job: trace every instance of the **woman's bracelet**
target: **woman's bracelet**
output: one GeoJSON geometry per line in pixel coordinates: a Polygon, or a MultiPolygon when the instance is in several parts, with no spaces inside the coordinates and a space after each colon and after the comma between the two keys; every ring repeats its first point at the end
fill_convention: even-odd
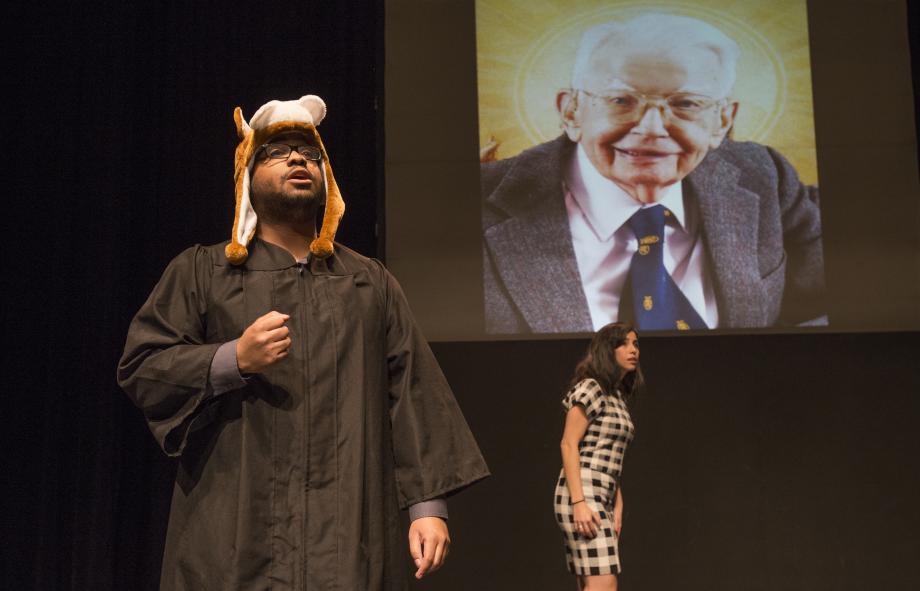
{"type": "Polygon", "coordinates": [[[584,502],[585,499],[583,497],[582,499],[569,503],[573,506],[576,504],[583,502],[584,502]]]}

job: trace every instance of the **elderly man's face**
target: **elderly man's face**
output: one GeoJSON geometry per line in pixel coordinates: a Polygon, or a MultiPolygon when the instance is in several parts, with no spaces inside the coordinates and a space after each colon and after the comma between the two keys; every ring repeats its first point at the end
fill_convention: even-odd
{"type": "Polygon", "coordinates": [[[560,95],[558,103],[568,137],[579,142],[598,171],[633,195],[655,195],[656,190],[680,181],[700,163],[709,150],[718,146],[731,126],[737,104],[712,101],[695,118],[681,118],[664,102],[653,98],[644,111],[640,109],[634,118],[624,117],[613,103],[603,97],[626,91],[651,97],[666,97],[679,93],[689,93],[722,100],[720,69],[716,56],[708,50],[693,48],[671,53],[625,50],[607,45],[599,48],[592,61],[591,72],[580,91],[560,95]],[[640,186],[652,191],[640,191],[640,186]]]}

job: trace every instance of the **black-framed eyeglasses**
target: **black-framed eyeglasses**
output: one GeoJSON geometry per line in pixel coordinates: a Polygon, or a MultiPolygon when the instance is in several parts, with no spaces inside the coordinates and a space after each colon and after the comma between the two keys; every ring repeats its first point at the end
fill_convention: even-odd
{"type": "Polygon", "coordinates": [[[291,152],[295,150],[307,160],[318,161],[322,160],[322,153],[320,149],[311,145],[292,145],[272,142],[264,144],[260,147],[260,151],[269,159],[286,159],[290,156],[291,152]]]}

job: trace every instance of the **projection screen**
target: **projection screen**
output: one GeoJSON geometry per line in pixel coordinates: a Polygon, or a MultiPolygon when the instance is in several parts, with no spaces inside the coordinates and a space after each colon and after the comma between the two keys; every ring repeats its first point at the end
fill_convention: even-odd
{"type": "Polygon", "coordinates": [[[477,2],[391,1],[387,3],[386,60],[386,260],[406,291],[426,334],[434,340],[554,337],[585,334],[615,320],[633,321],[644,333],[911,330],[920,328],[920,264],[917,160],[904,7],[898,2],[873,2],[871,20],[834,2],[704,0],[680,2],[481,0],[477,2]]]}

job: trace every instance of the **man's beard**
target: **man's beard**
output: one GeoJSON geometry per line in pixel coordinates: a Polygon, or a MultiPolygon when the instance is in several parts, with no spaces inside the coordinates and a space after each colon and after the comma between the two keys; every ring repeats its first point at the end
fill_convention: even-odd
{"type": "Polygon", "coordinates": [[[261,221],[273,224],[302,224],[315,222],[319,209],[325,201],[325,190],[291,195],[276,191],[268,192],[259,194],[251,192],[252,205],[261,221]]]}

